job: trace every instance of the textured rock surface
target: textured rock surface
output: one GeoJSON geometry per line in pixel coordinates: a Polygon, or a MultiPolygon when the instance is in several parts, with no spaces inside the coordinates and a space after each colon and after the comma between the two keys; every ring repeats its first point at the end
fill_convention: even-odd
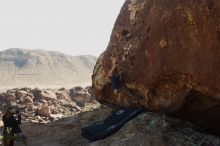
{"type": "Polygon", "coordinates": [[[126,0],[124,5],[115,24],[107,50],[99,57],[94,70],[93,79],[93,90],[94,94],[100,102],[107,102],[111,104],[122,105],[132,105],[143,106],[153,111],[164,112],[192,121],[206,128],[211,129],[215,132],[220,133],[219,118],[218,114],[220,111],[220,51],[220,0],[204,0],[196,1],[190,0],[186,1],[178,0],[137,0],[126,0]],[[114,94],[109,80],[109,76],[116,71],[121,73],[123,85],[129,90],[122,90],[120,94],[114,94]],[[131,94],[135,96],[127,96],[131,94]]]}
{"type": "Polygon", "coordinates": [[[90,91],[91,87],[88,87],[84,89],[81,87],[75,87],[71,89],[70,90],[70,95],[71,99],[77,103],[77,105],[81,106],[85,106],[86,103],[94,103],[95,100],[96,102],[95,98],[91,97],[90,92],[89,94],[89,89],[90,91]]]}
{"type": "Polygon", "coordinates": [[[24,104],[33,103],[33,99],[29,96],[24,96],[26,97],[22,97],[20,101],[20,103],[24,104]]]}
{"type": "Polygon", "coordinates": [[[119,146],[123,145],[130,146],[218,146],[220,143],[219,139],[213,136],[200,133],[192,129],[193,125],[179,121],[179,120],[167,117],[163,115],[152,113],[145,113],[140,115],[135,119],[129,122],[118,132],[112,136],[109,137],[104,140],[99,141],[91,144],[93,146],[106,146],[104,145],[113,146],[119,146]]]}
{"type": "Polygon", "coordinates": [[[55,93],[50,90],[35,90],[34,93],[35,96],[40,98],[44,100],[56,100],[57,98],[55,93]]]}
{"type": "MultiPolygon", "coordinates": [[[[60,146],[81,145],[89,142],[82,138],[84,137],[80,137],[80,128],[89,122],[94,122],[94,120],[102,120],[100,119],[109,114],[105,114],[111,110],[99,110],[99,112],[87,112],[89,111],[93,111],[99,108],[100,104],[96,101],[88,100],[92,102],[85,103],[86,107],[78,107],[75,102],[70,99],[69,90],[67,89],[52,89],[50,90],[58,95],[63,94],[67,96],[59,96],[59,100],[51,100],[49,99],[43,103],[37,99],[41,97],[35,97],[33,103],[24,103],[16,100],[13,104],[16,109],[20,109],[20,112],[22,116],[22,122],[21,126],[22,131],[28,138],[28,146],[60,146]],[[87,114],[82,114],[83,111],[87,114]],[[60,121],[57,123],[53,121],[60,121]]],[[[0,100],[0,118],[5,111],[5,108],[8,106],[6,102],[0,100]]],[[[88,88],[81,88],[78,90],[79,94],[77,94],[78,98],[82,92],[82,98],[84,98],[84,94],[88,88]]],[[[0,138],[2,133],[3,127],[2,119],[0,119],[0,138]]],[[[10,90],[11,93],[15,93],[23,89],[16,89],[12,91],[10,90]]],[[[25,146],[16,142],[14,146],[25,146]]],[[[29,95],[37,89],[32,90],[30,88],[29,95]]],[[[0,146],[2,146],[2,142],[0,139],[0,146]]],[[[71,95],[72,99],[75,96],[71,95]]]]}
{"type": "Polygon", "coordinates": [[[17,90],[16,93],[16,97],[17,99],[21,99],[21,98],[26,96],[28,93],[25,91],[21,90],[17,90]]]}
{"type": "Polygon", "coordinates": [[[47,123],[65,117],[71,116],[79,113],[85,111],[89,111],[97,108],[100,104],[93,98],[89,92],[90,87],[84,88],[80,87],[75,87],[71,89],[64,89],[66,88],[58,89],[49,89],[45,90],[41,89],[33,89],[29,88],[29,89],[25,88],[9,90],[4,93],[0,93],[0,114],[5,112],[6,108],[9,106],[13,106],[15,109],[20,110],[22,117],[22,121],[26,122],[43,123],[47,123]],[[81,106],[74,100],[76,95],[78,99],[83,98],[80,103],[85,106],[81,106]],[[21,95],[17,97],[17,93],[21,93],[21,95]],[[76,94],[71,94],[72,91],[76,94]],[[85,99],[86,94],[86,101],[85,99]],[[79,90],[74,90],[77,89],[79,90]]]}
{"type": "Polygon", "coordinates": [[[220,142],[219,138],[213,136],[198,132],[197,132],[191,128],[195,127],[191,124],[178,120],[164,116],[164,115],[152,113],[144,113],[140,115],[136,118],[130,121],[121,128],[118,132],[103,140],[91,143],[81,136],[81,128],[87,125],[95,122],[101,120],[111,113],[111,109],[101,107],[101,108],[88,112],[81,113],[77,115],[71,117],[65,118],[52,122],[46,124],[30,123],[22,123],[21,127],[23,131],[28,137],[28,146],[93,146],[219,146],[220,142]]]}
{"type": "Polygon", "coordinates": [[[51,111],[50,112],[50,107],[48,106],[44,106],[40,109],[36,110],[36,114],[40,116],[46,117],[50,117],[51,111]]]}

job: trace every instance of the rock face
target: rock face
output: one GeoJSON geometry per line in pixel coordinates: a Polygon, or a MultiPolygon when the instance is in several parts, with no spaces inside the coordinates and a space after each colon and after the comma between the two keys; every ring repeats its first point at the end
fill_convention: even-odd
{"type": "Polygon", "coordinates": [[[188,1],[172,0],[168,1],[162,0],[126,0],[124,5],[115,24],[107,50],[100,56],[96,64],[93,75],[93,92],[95,97],[101,102],[105,102],[116,105],[123,105],[125,106],[132,105],[145,107],[152,111],[163,112],[192,121],[214,132],[220,134],[219,118],[218,114],[220,111],[220,53],[220,2],[217,0],[188,1]],[[123,88],[119,94],[114,94],[111,85],[109,78],[110,74],[120,74],[122,78],[122,84],[123,88]]]}

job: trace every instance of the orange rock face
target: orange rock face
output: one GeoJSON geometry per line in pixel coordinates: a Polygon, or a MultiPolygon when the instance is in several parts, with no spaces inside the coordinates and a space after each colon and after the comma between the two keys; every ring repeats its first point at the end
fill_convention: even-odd
{"type": "Polygon", "coordinates": [[[105,52],[99,58],[95,67],[93,77],[93,90],[94,94],[100,102],[106,102],[113,105],[130,106],[142,106],[152,111],[163,112],[192,121],[206,128],[220,130],[218,115],[220,112],[220,21],[220,0],[127,0],[122,8],[114,27],[109,44],[105,52]],[[114,95],[109,77],[116,70],[121,73],[122,84],[125,89],[114,95]]]}

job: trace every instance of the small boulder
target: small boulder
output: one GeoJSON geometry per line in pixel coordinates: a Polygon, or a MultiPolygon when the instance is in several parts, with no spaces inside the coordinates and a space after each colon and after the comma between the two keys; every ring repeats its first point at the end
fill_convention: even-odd
{"type": "Polygon", "coordinates": [[[49,90],[35,90],[34,92],[33,90],[34,97],[37,98],[43,99],[46,100],[57,100],[57,96],[56,95],[53,91],[49,90]]]}
{"type": "Polygon", "coordinates": [[[67,100],[65,99],[70,99],[69,95],[67,91],[59,91],[55,93],[57,94],[56,95],[58,99],[64,99],[67,100]]]}
{"type": "Polygon", "coordinates": [[[51,114],[58,114],[59,112],[57,108],[59,107],[57,106],[52,105],[51,107],[50,105],[51,114]]]}
{"type": "Polygon", "coordinates": [[[27,96],[28,92],[27,94],[27,91],[20,90],[16,90],[16,97],[17,99],[21,99],[22,97],[27,96]]]}
{"type": "Polygon", "coordinates": [[[32,111],[36,110],[37,109],[36,105],[35,107],[33,103],[27,103],[26,105],[26,109],[32,111]]]}
{"type": "Polygon", "coordinates": [[[63,118],[63,115],[61,114],[51,114],[49,120],[52,121],[57,120],[63,118]]]}
{"type": "Polygon", "coordinates": [[[89,92],[90,88],[91,87],[86,87],[86,89],[85,89],[81,87],[77,87],[70,89],[70,95],[72,100],[76,102],[78,106],[83,107],[85,107],[85,103],[94,103],[96,102],[95,98],[93,98],[89,92]]]}
{"type": "Polygon", "coordinates": [[[77,105],[73,108],[75,108],[77,112],[82,111],[82,109],[78,106],[77,105]]]}
{"type": "Polygon", "coordinates": [[[16,98],[15,94],[11,93],[5,93],[4,95],[7,101],[15,101],[16,99],[16,98]]]}
{"type": "Polygon", "coordinates": [[[17,91],[13,89],[9,89],[11,90],[7,90],[7,93],[12,93],[13,94],[17,91]]]}
{"type": "Polygon", "coordinates": [[[33,99],[29,96],[25,96],[21,98],[20,103],[22,104],[33,103],[33,99]]]}
{"type": "Polygon", "coordinates": [[[74,102],[72,102],[68,101],[70,102],[63,100],[61,100],[61,104],[62,103],[64,107],[72,109],[71,108],[77,109],[75,110],[77,111],[81,111],[81,108],[74,102]]]}
{"type": "Polygon", "coordinates": [[[49,106],[45,105],[44,106],[43,105],[41,109],[37,109],[35,113],[40,116],[46,117],[50,117],[51,112],[49,106]]]}
{"type": "Polygon", "coordinates": [[[63,105],[64,107],[73,108],[77,105],[73,103],[74,102],[64,100],[60,100],[60,101],[63,105]]]}

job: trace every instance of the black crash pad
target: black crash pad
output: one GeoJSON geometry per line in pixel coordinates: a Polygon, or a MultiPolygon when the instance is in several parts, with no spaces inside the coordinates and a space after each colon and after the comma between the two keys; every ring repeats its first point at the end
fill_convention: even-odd
{"type": "Polygon", "coordinates": [[[111,115],[102,121],[100,121],[82,128],[81,130],[82,136],[83,136],[90,141],[96,141],[102,139],[103,139],[118,131],[125,123],[134,118],[143,111],[143,109],[131,107],[129,107],[127,108],[119,109],[119,110],[115,112],[111,115]]]}

